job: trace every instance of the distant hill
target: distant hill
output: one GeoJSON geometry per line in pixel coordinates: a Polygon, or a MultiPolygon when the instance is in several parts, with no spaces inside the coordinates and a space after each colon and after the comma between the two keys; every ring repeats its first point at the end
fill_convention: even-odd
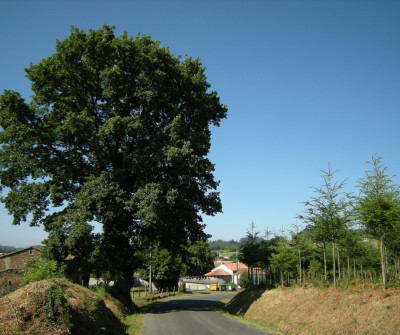
{"type": "Polygon", "coordinates": [[[0,253],[8,253],[16,251],[22,249],[20,248],[9,246],[1,246],[0,244],[0,253]]]}
{"type": "Polygon", "coordinates": [[[226,241],[219,239],[220,240],[210,241],[208,242],[210,246],[211,250],[224,250],[228,251],[235,252],[239,245],[239,242],[234,240],[226,241]]]}

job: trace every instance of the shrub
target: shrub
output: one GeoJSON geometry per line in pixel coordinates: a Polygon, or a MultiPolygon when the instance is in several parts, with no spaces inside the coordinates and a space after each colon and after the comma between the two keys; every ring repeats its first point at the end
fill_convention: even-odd
{"type": "Polygon", "coordinates": [[[185,293],[186,291],[186,287],[184,281],[179,287],[178,291],[180,292],[178,293],[185,293]]]}
{"type": "Polygon", "coordinates": [[[25,285],[31,282],[39,281],[44,279],[61,278],[65,276],[64,268],[59,267],[56,261],[47,259],[40,257],[35,257],[29,259],[25,265],[23,271],[22,275],[23,279],[22,283],[25,285]]]}
{"type": "Polygon", "coordinates": [[[71,308],[68,303],[67,298],[72,296],[71,292],[67,291],[67,287],[66,283],[62,281],[58,281],[54,280],[51,286],[48,287],[44,293],[35,293],[33,297],[36,307],[36,311],[35,316],[38,317],[41,315],[45,316],[44,322],[52,325],[55,329],[62,325],[69,327],[72,325],[72,313],[71,308]]]}
{"type": "Polygon", "coordinates": [[[242,288],[248,288],[249,286],[248,272],[247,271],[243,271],[239,279],[239,286],[242,288]]]}

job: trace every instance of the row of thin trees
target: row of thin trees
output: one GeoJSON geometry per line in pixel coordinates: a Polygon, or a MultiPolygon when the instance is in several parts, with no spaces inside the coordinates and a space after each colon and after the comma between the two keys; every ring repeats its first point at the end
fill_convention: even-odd
{"type": "Polygon", "coordinates": [[[385,291],[389,282],[400,282],[400,195],[398,187],[387,173],[387,168],[381,163],[381,158],[375,155],[369,163],[371,169],[358,181],[357,188],[360,193],[356,196],[344,191],[345,182],[339,182],[335,180],[336,171],[322,171],[323,184],[318,188],[314,188],[314,196],[304,203],[305,211],[297,217],[306,224],[305,230],[295,226],[289,237],[282,235],[270,239],[267,233],[263,239],[254,230],[254,223],[248,233],[246,242],[242,245],[240,259],[251,268],[265,268],[265,281],[271,285],[278,283],[284,285],[295,279],[300,285],[307,281],[321,280],[337,287],[338,281],[350,281],[360,279],[381,282],[385,291]]]}

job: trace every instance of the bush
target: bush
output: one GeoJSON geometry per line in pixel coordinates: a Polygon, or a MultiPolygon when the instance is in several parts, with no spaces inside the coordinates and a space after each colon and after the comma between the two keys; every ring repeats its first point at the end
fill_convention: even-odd
{"type": "Polygon", "coordinates": [[[186,287],[184,281],[179,287],[178,291],[180,292],[178,293],[185,293],[186,291],[186,287]]]}
{"type": "Polygon", "coordinates": [[[35,316],[38,317],[43,314],[46,318],[43,320],[47,323],[51,324],[55,329],[62,325],[69,327],[72,325],[72,311],[70,306],[68,303],[67,298],[71,297],[72,293],[66,290],[67,286],[65,282],[61,281],[56,281],[54,280],[51,286],[48,287],[44,293],[35,293],[33,297],[36,307],[36,311],[35,316]]]}
{"type": "Polygon", "coordinates": [[[22,284],[25,285],[31,282],[39,281],[44,279],[61,278],[65,277],[65,272],[64,268],[60,268],[57,263],[57,262],[53,260],[49,260],[41,257],[33,257],[28,260],[23,269],[23,273],[22,275],[23,279],[22,284]]]}
{"type": "Polygon", "coordinates": [[[249,286],[248,272],[247,271],[243,271],[239,279],[239,286],[242,288],[248,288],[249,286]]]}

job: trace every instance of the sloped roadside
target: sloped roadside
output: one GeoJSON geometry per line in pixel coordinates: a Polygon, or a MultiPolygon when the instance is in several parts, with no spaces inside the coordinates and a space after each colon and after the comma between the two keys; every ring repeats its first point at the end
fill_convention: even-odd
{"type": "Polygon", "coordinates": [[[0,335],[11,334],[51,334],[55,335],[62,334],[125,334],[125,328],[123,324],[105,304],[103,300],[99,298],[92,292],[86,288],[71,283],[65,280],[44,280],[26,285],[0,299],[0,335]]]}
{"type": "Polygon", "coordinates": [[[391,289],[385,292],[370,289],[364,290],[355,289],[338,290],[330,289],[324,290],[296,288],[283,290],[279,289],[260,291],[245,291],[239,294],[226,305],[227,311],[232,314],[241,315],[247,319],[257,323],[270,329],[275,329],[285,334],[399,334],[400,324],[400,289],[391,289]]]}

